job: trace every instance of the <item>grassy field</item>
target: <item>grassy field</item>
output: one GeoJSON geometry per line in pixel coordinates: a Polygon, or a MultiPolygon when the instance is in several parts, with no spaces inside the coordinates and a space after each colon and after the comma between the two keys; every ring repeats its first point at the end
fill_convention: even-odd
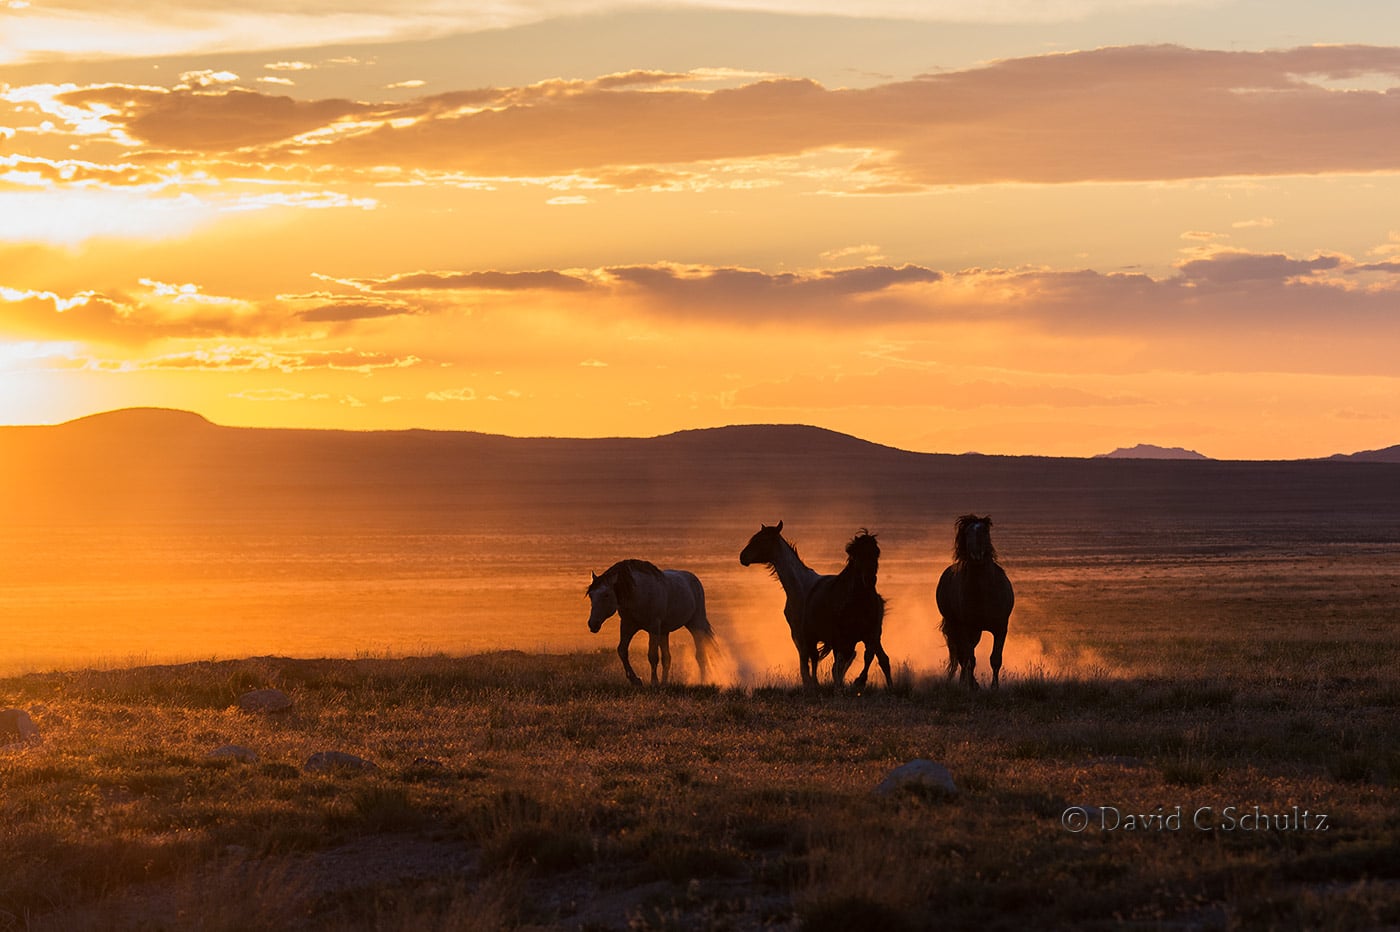
{"type": "MultiPolygon", "coordinates": [[[[342,660],[255,659],[121,670],[39,674],[0,680],[0,703],[31,710],[43,740],[0,749],[0,929],[458,929],[528,927],[593,929],[1078,927],[1366,929],[1400,924],[1400,651],[1379,602],[1367,613],[1342,604],[1331,628],[1206,625],[1190,640],[1166,622],[1097,636],[1099,666],[1013,674],[1000,691],[972,694],[904,667],[893,686],[859,696],[777,682],[745,688],[628,688],[611,652],[342,660]],[[916,757],[936,760],[951,770],[959,791],[871,792],[891,769],[916,757]],[[379,765],[375,772],[312,774],[301,765],[321,750],[349,751],[379,765]],[[285,714],[243,713],[236,697],[257,686],[283,688],[296,704],[285,714]],[[207,752],[231,742],[257,751],[255,764],[209,758],[207,752]]],[[[1093,609],[1131,618],[1132,587],[1093,609]]],[[[1050,592],[1039,611],[1061,616],[1050,592]]]]}

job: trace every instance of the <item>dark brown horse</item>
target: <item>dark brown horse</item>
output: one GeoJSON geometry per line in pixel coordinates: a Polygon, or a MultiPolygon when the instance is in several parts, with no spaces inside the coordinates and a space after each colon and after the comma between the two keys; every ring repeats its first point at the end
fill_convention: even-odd
{"type": "Polygon", "coordinates": [[[857,642],[865,644],[864,667],[852,684],[858,692],[864,688],[872,661],[878,658],[887,686],[891,685],[890,663],[881,643],[885,601],[876,590],[880,549],[875,536],[864,529],[846,545],[847,563],[839,574],[819,577],[808,592],[802,615],[801,631],[805,656],[811,664],[814,683],[816,663],[823,652],[818,651],[818,642],[824,642],[835,656],[833,680],[839,687],[855,658],[857,642]]]}
{"type": "Polygon", "coordinates": [[[991,518],[967,514],[955,520],[954,563],[943,571],[936,590],[936,601],[942,617],[941,629],[948,647],[950,680],[961,667],[961,679],[971,690],[978,687],[974,671],[976,661],[975,650],[984,631],[992,634],[994,639],[990,658],[993,688],[998,686],[1004,644],[1014,601],[1013,587],[999,563],[990,536],[991,518]]]}

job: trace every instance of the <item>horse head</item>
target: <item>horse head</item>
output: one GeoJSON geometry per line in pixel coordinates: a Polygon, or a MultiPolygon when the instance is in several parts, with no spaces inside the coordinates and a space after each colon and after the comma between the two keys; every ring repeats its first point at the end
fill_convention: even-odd
{"type": "Polygon", "coordinates": [[[739,555],[740,565],[747,566],[757,563],[761,564],[765,563],[770,564],[774,561],[783,528],[783,521],[781,520],[774,526],[761,525],[760,530],[754,534],[739,555]]]}
{"type": "Polygon", "coordinates": [[[990,537],[990,530],[992,523],[990,516],[978,516],[971,513],[958,518],[955,524],[954,558],[957,563],[996,561],[997,554],[990,537]]]}
{"type": "Polygon", "coordinates": [[[597,634],[605,621],[618,611],[618,606],[615,579],[610,579],[606,573],[601,577],[592,572],[592,580],[586,589],[586,594],[590,600],[591,607],[588,625],[590,632],[597,634]]]}
{"type": "Polygon", "coordinates": [[[876,586],[880,550],[876,537],[864,528],[846,546],[847,565],[853,567],[860,576],[862,583],[872,589],[876,586]]]}

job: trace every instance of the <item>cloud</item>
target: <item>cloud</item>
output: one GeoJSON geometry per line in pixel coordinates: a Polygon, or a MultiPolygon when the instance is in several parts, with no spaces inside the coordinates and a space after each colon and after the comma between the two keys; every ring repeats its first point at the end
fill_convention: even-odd
{"type": "MultiPolygon", "coordinates": [[[[230,5],[209,0],[193,0],[161,8],[157,16],[142,4],[114,4],[93,0],[70,0],[32,4],[25,0],[8,0],[9,8],[25,13],[6,23],[6,43],[0,51],[0,63],[72,60],[76,57],[137,58],[391,42],[518,27],[558,18],[615,13],[636,7],[624,0],[512,0],[502,3],[466,5],[428,0],[414,0],[387,8],[343,0],[303,0],[297,4],[260,0],[230,5]]],[[[1099,12],[1203,5],[1211,0],[1001,0],[995,3],[970,3],[962,0],[737,0],[719,3],[725,10],[810,16],[871,17],[954,23],[1047,23],[1081,19],[1099,12]]]]}
{"type": "Polygon", "coordinates": [[[444,272],[422,272],[399,275],[367,283],[376,291],[465,290],[506,291],[540,290],[559,291],[583,291],[592,287],[591,283],[575,276],[552,270],[508,272],[496,271],[444,272]]]}
{"type": "MultiPolygon", "coordinates": [[[[369,105],[338,99],[302,101],[286,96],[276,96],[238,87],[209,91],[190,88],[165,89],[116,84],[74,90],[54,95],[56,105],[100,118],[105,124],[120,127],[119,137],[129,137],[149,146],[195,153],[218,153],[281,142],[333,125],[339,120],[369,112],[369,105]]],[[[59,114],[69,121],[76,119],[66,110],[59,114]]]]}
{"type": "MultiPolygon", "coordinates": [[[[1393,170],[1400,166],[1400,94],[1328,87],[1328,81],[1370,71],[1400,77],[1400,49],[1347,46],[1263,52],[1226,52],[1138,46],[1023,58],[866,88],[828,88],[804,79],[774,79],[712,90],[684,85],[683,75],[647,72],[442,94],[364,113],[359,130],[327,141],[305,156],[344,166],[395,165],[492,177],[592,174],[733,160],[790,157],[830,149],[866,154],[857,171],[868,191],[907,191],[929,186],[1007,182],[1056,183],[1393,170]]],[[[239,99],[222,107],[255,109],[253,101],[239,99]]]]}
{"type": "MultiPolygon", "coordinates": [[[[726,341],[757,327],[790,328],[805,340],[891,338],[927,340],[1010,363],[1018,344],[1083,356],[1081,365],[1105,372],[1169,366],[1238,371],[1400,373],[1392,348],[1400,337],[1400,264],[1385,262],[1357,263],[1343,255],[1294,256],[1231,250],[1190,257],[1168,274],[1044,268],[939,270],[913,265],[782,272],[719,266],[643,265],[577,270],[414,272],[377,279],[338,279],[336,290],[254,301],[204,293],[195,285],[146,280],[131,289],[67,293],[0,286],[0,336],[23,341],[67,341],[133,347],[168,341],[200,341],[200,347],[137,360],[138,366],[272,369],[330,368],[363,371],[420,364],[429,346],[468,347],[471,359],[519,359],[524,363],[570,368],[629,365],[640,357],[631,349],[667,340],[726,341]],[[321,340],[373,320],[376,341],[392,341],[393,353],[285,349],[286,340],[321,340]],[[549,340],[540,337],[541,314],[547,315],[549,340]],[[278,344],[253,352],[258,341],[274,338],[278,344]]],[[[990,377],[983,384],[946,385],[976,398],[1032,397],[1042,386],[990,377]]],[[[1073,397],[1043,388],[1063,406],[1124,403],[1113,391],[1073,397]]],[[[869,383],[841,381],[816,381],[809,389],[832,396],[869,383]]],[[[927,377],[902,376],[911,391],[927,377]]],[[[1034,369],[1022,354],[1020,368],[1034,369]]]]}
{"type": "Polygon", "coordinates": [[[113,188],[161,186],[169,179],[164,173],[136,163],[126,162],[111,164],[100,164],[78,159],[54,159],[21,155],[0,155],[0,181],[20,187],[49,188],[57,185],[94,186],[113,188]]]}
{"type": "Polygon", "coordinates": [[[917,266],[875,266],[804,273],[772,273],[740,268],[694,268],[665,265],[614,267],[605,272],[622,291],[642,298],[661,312],[715,318],[775,319],[804,318],[816,321],[859,323],[862,313],[876,318],[899,319],[914,313],[912,303],[894,298],[901,286],[933,284],[943,279],[942,273],[917,266]],[[879,305],[881,297],[891,298],[879,305]]]}
{"type": "Polygon", "coordinates": [[[77,132],[108,135],[115,141],[195,154],[247,152],[266,164],[359,170],[450,173],[480,179],[581,178],[597,184],[659,188],[696,184],[697,174],[721,182],[723,165],[843,152],[850,162],[843,179],[832,179],[832,193],[903,193],[949,185],[1173,180],[1208,177],[1390,171],[1400,169],[1400,94],[1334,85],[1367,73],[1400,78],[1400,48],[1330,46],[1259,52],[1208,51],[1171,46],[1133,46],[1013,59],[869,87],[832,89],[802,78],[770,78],[714,88],[704,72],[633,71],[586,80],[551,80],[523,86],[458,90],[401,101],[299,100],[232,85],[230,73],[192,72],[188,84],[170,88],[113,85],[9,89],[5,99],[43,108],[77,132]]]}
{"type": "Polygon", "coordinates": [[[301,320],[308,322],[335,322],[339,323],[360,320],[390,317],[413,313],[412,309],[401,305],[352,302],[344,302],[324,305],[297,314],[301,320]]]}
{"type": "Polygon", "coordinates": [[[469,387],[430,392],[425,396],[428,400],[437,402],[456,401],[473,401],[477,399],[477,395],[474,389],[469,387]]]}
{"type": "Polygon", "coordinates": [[[280,388],[270,389],[249,389],[234,393],[230,393],[228,397],[257,402],[286,402],[303,400],[310,397],[304,393],[292,390],[280,388]]]}
{"type": "Polygon", "coordinates": [[[403,357],[348,348],[338,349],[274,350],[253,346],[224,345],[156,356],[151,358],[109,359],[91,357],[83,360],[83,367],[97,370],[128,372],[162,370],[239,372],[274,371],[289,373],[317,370],[349,371],[365,374],[382,369],[403,369],[420,364],[424,360],[412,355],[403,357]]]}
{"type": "Polygon", "coordinates": [[[262,302],[202,293],[195,284],[178,285],[142,278],[136,288],[108,292],[84,291],[65,296],[54,292],[0,287],[0,335],[41,335],[109,345],[138,346],[166,339],[259,338],[285,333],[295,321],[289,308],[276,301],[262,302]]]}
{"type": "Polygon", "coordinates": [[[1259,254],[1229,251],[1217,253],[1209,257],[1186,262],[1178,267],[1182,278],[1192,281],[1205,281],[1217,284],[1264,281],[1281,281],[1302,276],[1309,276],[1319,271],[1337,269],[1343,260],[1335,256],[1322,256],[1309,260],[1292,259],[1282,254],[1259,254]]]}

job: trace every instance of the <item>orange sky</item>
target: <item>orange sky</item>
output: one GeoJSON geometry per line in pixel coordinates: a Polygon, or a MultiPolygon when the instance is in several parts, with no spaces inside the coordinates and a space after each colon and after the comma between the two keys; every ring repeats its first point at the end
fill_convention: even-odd
{"type": "Polygon", "coordinates": [[[622,6],[601,0],[521,0],[480,16],[454,3],[411,0],[393,8],[350,2],[150,5],[12,0],[0,6],[0,423],[49,423],[128,404],[188,408],[222,424],[372,428],[430,427],[535,435],[643,435],[725,423],[806,422],[921,451],[1087,455],[1141,442],[1190,447],[1220,458],[1302,458],[1400,444],[1400,11],[1388,3],[1207,0],[806,3],[622,6]]]}

